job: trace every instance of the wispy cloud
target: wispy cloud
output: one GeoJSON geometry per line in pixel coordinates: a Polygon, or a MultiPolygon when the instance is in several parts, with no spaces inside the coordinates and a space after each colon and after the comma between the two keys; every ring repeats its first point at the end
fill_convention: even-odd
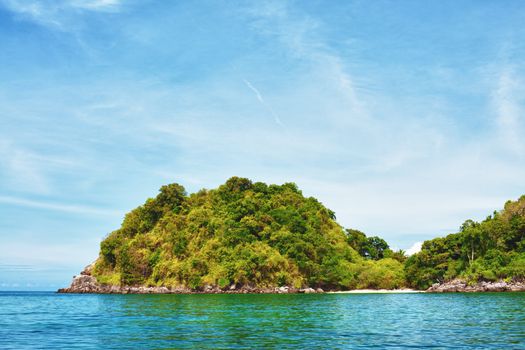
{"type": "Polygon", "coordinates": [[[264,101],[261,94],[260,94],[259,90],[254,87],[248,80],[244,79],[243,78],[244,83],[255,93],[259,102],[264,104],[264,101]]]}
{"type": "MultiPolygon", "coordinates": [[[[352,128],[355,134],[360,134],[363,138],[374,139],[377,135],[383,131],[377,122],[371,116],[367,102],[356,87],[356,77],[347,67],[352,65],[356,59],[350,56],[344,56],[331,46],[322,33],[326,24],[304,11],[298,11],[293,2],[270,1],[263,3],[258,3],[247,8],[245,12],[251,16],[253,29],[266,39],[279,42],[284,50],[286,56],[293,61],[296,67],[300,67],[304,76],[295,78],[295,87],[303,94],[303,98],[313,100],[298,102],[307,105],[314,100],[318,103],[314,108],[321,114],[324,122],[337,128],[352,128]]],[[[305,117],[310,116],[313,109],[305,117]]],[[[362,84],[361,89],[367,89],[362,84]]],[[[315,119],[321,119],[319,114],[315,119]]]]}
{"type": "Polygon", "coordinates": [[[268,111],[272,116],[274,120],[278,125],[283,126],[283,124],[281,120],[270,105],[267,104],[263,98],[259,90],[253,86],[253,84],[249,81],[245,79],[243,79],[244,82],[248,88],[254,92],[258,100],[268,111]]]}
{"type": "Polygon", "coordinates": [[[10,10],[22,19],[32,21],[41,25],[52,27],[56,29],[62,29],[62,24],[57,17],[60,7],[57,3],[52,4],[41,1],[36,1],[30,0],[26,1],[22,0],[2,0],[3,6],[10,10]]]}
{"type": "Polygon", "coordinates": [[[9,272],[15,273],[20,272],[20,273],[35,272],[39,273],[42,272],[49,272],[66,271],[70,270],[65,266],[52,266],[54,267],[38,265],[30,264],[4,264],[0,263],[0,273],[4,273],[9,272]]]}
{"type": "Polygon", "coordinates": [[[4,264],[0,263],[0,271],[33,271],[35,270],[35,266],[24,264],[4,264]]]}
{"type": "Polygon", "coordinates": [[[4,180],[9,182],[12,187],[18,188],[23,191],[31,191],[35,193],[49,193],[50,189],[50,185],[45,173],[41,167],[42,163],[39,156],[29,151],[16,146],[4,140],[0,142],[0,174],[3,174],[4,180]]]}
{"type": "Polygon", "coordinates": [[[68,2],[70,6],[78,8],[99,11],[114,11],[119,9],[122,4],[122,0],[74,0],[68,2]]]}
{"type": "Polygon", "coordinates": [[[0,203],[26,207],[47,210],[69,213],[85,215],[118,216],[122,214],[120,211],[114,210],[103,209],[92,207],[79,205],[65,204],[56,203],[22,198],[7,196],[0,196],[0,203]]]}
{"type": "Polygon", "coordinates": [[[492,100],[496,115],[496,121],[499,129],[503,144],[507,146],[511,151],[521,156],[525,155],[525,142],[524,138],[525,132],[525,112],[519,102],[525,91],[523,84],[519,79],[519,75],[509,65],[505,65],[501,69],[496,81],[496,86],[492,93],[492,100]]]}
{"type": "Polygon", "coordinates": [[[115,12],[119,10],[121,6],[121,0],[58,0],[54,1],[40,0],[0,0],[0,4],[24,20],[31,21],[44,26],[59,30],[66,31],[70,29],[68,26],[72,21],[71,16],[75,16],[85,11],[98,12],[115,12]]]}

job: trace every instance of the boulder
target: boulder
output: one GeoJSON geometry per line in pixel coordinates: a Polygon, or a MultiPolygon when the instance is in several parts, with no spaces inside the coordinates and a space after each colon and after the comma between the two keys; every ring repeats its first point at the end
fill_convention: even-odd
{"type": "Polygon", "coordinates": [[[289,287],[287,286],[283,286],[281,287],[277,287],[276,290],[277,293],[288,293],[289,291],[289,287]]]}

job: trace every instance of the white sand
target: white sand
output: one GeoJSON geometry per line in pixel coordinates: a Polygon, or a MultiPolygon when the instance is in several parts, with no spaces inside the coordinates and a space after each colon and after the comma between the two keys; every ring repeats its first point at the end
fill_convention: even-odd
{"type": "Polygon", "coordinates": [[[359,290],[341,291],[330,292],[328,293],[341,294],[391,294],[412,293],[424,293],[424,291],[417,290],[411,289],[393,289],[395,290],[380,289],[376,290],[372,289],[357,289],[359,290]]]}

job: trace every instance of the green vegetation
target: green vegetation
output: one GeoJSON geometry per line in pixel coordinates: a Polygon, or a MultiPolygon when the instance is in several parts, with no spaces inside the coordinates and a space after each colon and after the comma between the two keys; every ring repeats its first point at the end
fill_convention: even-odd
{"type": "Polygon", "coordinates": [[[424,289],[437,282],[443,282],[458,278],[464,279],[471,283],[482,281],[493,281],[501,279],[514,280],[525,280],[525,196],[522,196],[518,201],[508,201],[502,211],[496,212],[480,223],[468,220],[460,227],[460,231],[442,238],[438,238],[424,242],[421,252],[410,257],[406,262],[405,269],[408,283],[413,287],[424,289]]]}
{"type": "Polygon", "coordinates": [[[188,196],[182,186],[175,184],[163,186],[156,198],[150,199],[126,215],[121,228],[111,233],[101,244],[100,255],[93,272],[99,282],[109,284],[202,288],[205,284],[226,288],[233,284],[260,287],[288,286],[301,287],[318,287],[334,289],[375,288],[397,288],[405,285],[404,252],[391,252],[385,241],[377,237],[369,237],[356,230],[345,230],[335,222],[335,214],[314,198],[305,198],[295,184],[269,185],[260,182],[254,183],[244,178],[233,177],[217,189],[200,191],[188,196]]]}
{"type": "Polygon", "coordinates": [[[230,285],[260,287],[292,286],[297,287],[320,287],[330,289],[389,288],[412,287],[424,290],[434,283],[460,278],[470,281],[525,280],[525,195],[515,202],[509,201],[501,212],[496,212],[480,223],[468,220],[462,225],[459,232],[424,242],[421,252],[407,259],[403,251],[393,252],[384,240],[376,236],[369,237],[356,229],[344,229],[336,223],[334,213],[314,198],[305,198],[295,184],[269,185],[234,176],[215,190],[203,190],[188,196],[182,186],[173,184],[161,187],[160,193],[126,215],[120,229],[113,232],[101,243],[100,255],[93,272],[100,283],[114,285],[138,285],[201,288],[208,285],[226,288],[230,285]]]}
{"type": "Polygon", "coordinates": [[[386,241],[381,238],[376,236],[368,237],[362,232],[354,229],[346,229],[347,236],[347,240],[351,247],[359,253],[363,257],[367,259],[378,260],[385,258],[391,258],[403,263],[406,259],[405,252],[401,250],[395,252],[390,249],[386,241]]]}

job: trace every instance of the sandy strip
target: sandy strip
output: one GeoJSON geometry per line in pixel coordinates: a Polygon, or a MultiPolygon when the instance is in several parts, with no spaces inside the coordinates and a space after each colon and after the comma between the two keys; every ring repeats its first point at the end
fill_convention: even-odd
{"type": "Polygon", "coordinates": [[[329,292],[327,293],[342,294],[392,294],[413,293],[424,293],[425,291],[416,290],[412,289],[398,289],[392,290],[380,289],[376,290],[372,289],[360,289],[356,290],[342,291],[329,292]]]}

